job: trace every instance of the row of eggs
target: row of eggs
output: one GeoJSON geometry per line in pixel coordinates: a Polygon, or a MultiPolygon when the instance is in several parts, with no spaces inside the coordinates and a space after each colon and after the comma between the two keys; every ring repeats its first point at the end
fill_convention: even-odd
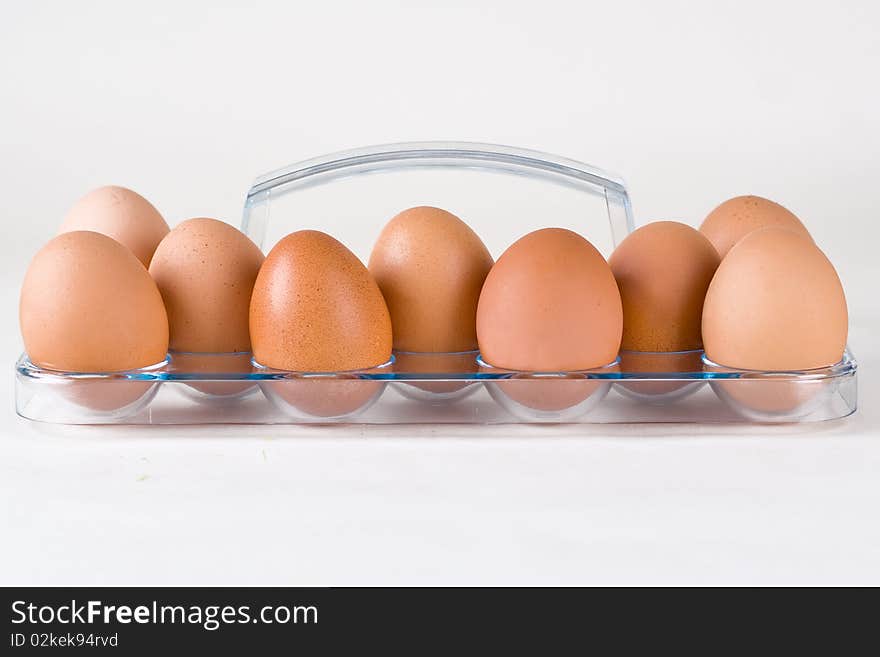
{"type": "Polygon", "coordinates": [[[241,231],[213,219],[191,219],[171,230],[150,202],[126,188],[106,187],[91,192],[72,207],[58,234],[33,259],[21,291],[20,320],[26,350],[32,363],[53,370],[96,373],[140,369],[165,360],[166,351],[210,353],[253,352],[254,360],[268,368],[305,372],[338,372],[368,369],[388,362],[392,352],[480,352],[486,366],[518,371],[556,372],[592,369],[614,363],[620,349],[638,352],[679,352],[704,348],[710,361],[739,369],[800,370],[829,366],[840,360],[846,343],[846,304],[837,274],[795,215],[774,202],[754,196],[732,198],[714,210],[697,230],[674,221],[648,224],[626,238],[607,261],[583,236],[553,227],[522,236],[495,262],[478,236],[455,215],[434,207],[409,208],[392,219],[381,232],[366,268],[343,244],[323,233],[306,229],[284,237],[266,257],[241,231]]]}

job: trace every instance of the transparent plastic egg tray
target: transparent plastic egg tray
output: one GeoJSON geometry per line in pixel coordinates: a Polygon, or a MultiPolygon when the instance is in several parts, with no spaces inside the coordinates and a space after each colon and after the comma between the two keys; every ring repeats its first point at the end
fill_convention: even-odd
{"type": "MultiPolygon", "coordinates": [[[[484,363],[477,351],[445,354],[395,352],[389,362],[369,370],[317,373],[271,370],[254,362],[250,353],[218,354],[170,353],[164,362],[140,370],[110,373],[60,372],[36,367],[23,354],[16,366],[16,406],[19,414],[32,420],[71,424],[144,424],[451,423],[812,422],[846,417],[857,407],[857,365],[848,349],[840,363],[819,370],[775,372],[731,369],[709,362],[701,351],[670,353],[621,352],[614,363],[592,370],[567,372],[528,372],[501,370],[484,363]]],[[[465,220],[481,237],[495,258],[525,232],[550,226],[566,227],[587,237],[605,256],[635,227],[624,181],[589,165],[537,152],[492,145],[456,143],[418,143],[371,147],[313,159],[259,177],[247,193],[241,229],[266,252],[281,238],[297,229],[312,228],[331,233],[365,261],[384,223],[404,208],[419,205],[441,206],[465,220]]]]}

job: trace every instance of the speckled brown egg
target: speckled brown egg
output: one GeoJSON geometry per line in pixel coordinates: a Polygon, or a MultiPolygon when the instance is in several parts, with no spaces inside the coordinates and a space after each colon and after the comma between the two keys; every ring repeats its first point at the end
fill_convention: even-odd
{"type": "Polygon", "coordinates": [[[728,253],[732,246],[754,230],[772,226],[786,228],[799,233],[809,238],[809,233],[798,217],[780,204],[759,196],[747,195],[729,199],[714,209],[704,220],[699,230],[708,238],[722,258],[728,253]]]}
{"type": "Polygon", "coordinates": [[[674,221],[661,221],[646,225],[633,232],[616,249],[608,261],[619,289],[623,307],[623,326],[622,349],[649,352],[670,352],[699,349],[702,345],[701,332],[702,307],[707,289],[720,261],[718,254],[707,238],[692,227],[674,221]]]}
{"type": "Polygon", "coordinates": [[[144,266],[148,267],[156,247],[169,231],[169,227],[157,209],[146,199],[132,190],[118,186],[106,186],[94,190],[82,197],[70,208],[58,233],[81,230],[99,232],[116,240],[131,250],[144,266]]]}
{"type": "Polygon", "coordinates": [[[185,221],[174,228],[161,242],[155,252],[149,270],[161,293],[168,313],[171,349],[186,352],[218,353],[250,351],[249,310],[253,287],[264,258],[259,248],[245,235],[229,224],[211,218],[198,218],[185,221]]]}
{"type": "Polygon", "coordinates": [[[381,291],[365,266],[342,243],[326,234],[311,229],[290,234],[278,242],[266,258],[255,283],[250,306],[250,332],[254,358],[262,365],[277,369],[307,372],[330,372],[354,370],[377,366],[390,360],[392,345],[391,319],[381,291]]]}
{"type": "Polygon", "coordinates": [[[26,274],[20,297],[20,326],[27,354],[33,363],[54,370],[100,373],[142,368],[164,361],[168,347],[168,322],[161,296],[148,272],[131,252],[113,239],[95,232],[75,231],[57,236],[44,246],[32,260],[26,274]]]}
{"type": "Polygon", "coordinates": [[[596,368],[615,361],[621,341],[623,320],[621,298],[611,269],[597,249],[579,234],[560,228],[547,228],[530,233],[512,244],[497,261],[487,277],[480,296],[477,313],[477,335],[483,360],[494,367],[512,370],[555,372],[596,368]]]}
{"type": "Polygon", "coordinates": [[[475,321],[477,303],[483,283],[493,263],[490,253],[475,232],[455,215],[436,207],[414,207],[400,213],[390,220],[377,239],[370,258],[369,267],[385,298],[392,320],[395,349],[411,352],[460,352],[477,349],[475,321]]]}
{"type": "Polygon", "coordinates": [[[846,345],[848,322],[847,307],[843,289],[835,269],[826,256],[804,234],[781,228],[766,228],[750,234],[734,246],[721,263],[708,289],[704,305],[702,329],[705,351],[708,358],[719,365],[741,369],[790,371],[830,366],[841,360],[846,345]]]}

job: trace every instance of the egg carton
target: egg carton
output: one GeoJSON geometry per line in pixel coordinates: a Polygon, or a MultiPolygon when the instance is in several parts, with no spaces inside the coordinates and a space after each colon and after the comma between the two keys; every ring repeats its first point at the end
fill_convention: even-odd
{"type": "MultiPolygon", "coordinates": [[[[477,352],[442,354],[395,352],[387,364],[366,370],[321,373],[281,371],[262,367],[247,353],[223,354],[170,353],[164,362],[139,370],[99,374],[59,372],[33,365],[24,354],[16,364],[16,409],[21,416],[34,420],[68,424],[143,424],[456,423],[809,422],[843,418],[857,408],[857,365],[849,350],[835,366],[813,370],[777,372],[729,369],[710,362],[700,350],[674,353],[621,352],[615,361],[602,368],[572,372],[530,372],[502,370],[484,363],[477,352]]],[[[466,219],[496,255],[520,234],[552,224],[584,234],[606,256],[635,228],[629,196],[622,179],[579,162],[532,151],[493,145],[442,142],[389,145],[353,150],[306,161],[259,177],[247,193],[241,230],[265,251],[286,234],[302,228],[317,228],[338,236],[364,260],[383,223],[403,208],[419,205],[441,206],[466,219]]]]}

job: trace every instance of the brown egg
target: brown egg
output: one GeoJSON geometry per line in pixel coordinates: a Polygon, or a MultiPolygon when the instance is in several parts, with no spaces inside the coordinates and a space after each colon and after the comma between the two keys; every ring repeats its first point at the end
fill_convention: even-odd
{"type": "Polygon", "coordinates": [[[391,320],[382,294],[366,267],[342,243],[319,231],[303,230],[289,235],[278,242],[268,255],[255,283],[250,306],[250,332],[254,356],[257,362],[271,368],[304,372],[338,372],[369,368],[385,363],[390,359],[392,346],[391,320]]]}
{"type": "Polygon", "coordinates": [[[623,320],[620,295],[610,268],[600,253],[584,238],[571,231],[558,228],[549,228],[533,232],[516,241],[496,262],[484,283],[477,311],[477,335],[483,360],[494,367],[535,372],[560,372],[600,367],[615,361],[621,341],[623,320]]]}
{"type": "Polygon", "coordinates": [[[846,302],[841,284],[834,267],[823,253],[803,235],[782,228],[767,228],[752,233],[737,244],[722,262],[708,289],[704,305],[702,330],[706,354],[711,361],[729,367],[758,370],[798,370],[824,367],[840,362],[846,345],[848,320],[846,302]]]}
{"type": "Polygon", "coordinates": [[[651,352],[674,352],[698,349],[702,346],[701,331],[702,308],[706,291],[720,261],[715,248],[700,232],[684,224],[670,221],[662,221],[646,225],[633,232],[616,248],[609,261],[619,289],[623,307],[623,326],[622,349],[651,352]]]}
{"type": "MultiPolygon", "coordinates": [[[[146,270],[130,251],[109,237],[94,232],[76,231],[57,236],[41,249],[32,260],[25,277],[20,300],[20,327],[27,353],[32,363],[49,369],[70,372],[102,373],[141,369],[165,360],[168,345],[168,323],[161,295],[146,270]]],[[[65,382],[57,388],[70,401],[97,411],[110,411],[131,405],[150,392],[154,385],[151,381],[123,380],[106,381],[84,378],[65,382]]]]}
{"type": "Polygon", "coordinates": [[[132,190],[117,186],[106,186],[94,190],[79,199],[68,212],[58,233],[83,230],[98,232],[113,238],[131,250],[144,266],[148,267],[156,247],[169,231],[169,227],[161,215],[151,203],[132,190]]]}
{"type": "Polygon", "coordinates": [[[57,236],[41,249],[30,263],[21,292],[20,309],[21,331],[30,360],[37,365],[56,370],[99,373],[143,368],[164,360],[168,346],[168,323],[161,296],[153,280],[130,251],[106,236],[89,231],[77,231],[57,236]]]}
{"type": "Polygon", "coordinates": [[[385,382],[361,379],[351,370],[367,370],[390,361],[392,346],[391,320],[380,290],[367,269],[343,244],[319,231],[305,230],[291,234],[279,241],[266,258],[255,283],[250,310],[250,329],[254,359],[264,367],[301,372],[343,372],[335,377],[296,377],[262,382],[261,389],[285,413],[319,418],[342,418],[363,410],[378,398],[384,388],[385,382]]]}
{"type": "MultiPolygon", "coordinates": [[[[824,254],[808,239],[801,234],[780,228],[766,228],[750,234],[736,245],[722,262],[707,292],[703,316],[703,334],[707,359],[718,365],[739,370],[800,371],[830,366],[841,360],[847,340],[847,308],[843,290],[836,272],[824,254]]],[[[713,381],[713,389],[737,410],[753,419],[795,418],[808,412],[812,401],[828,386],[825,380],[807,382],[765,376],[713,381]]]]}
{"type": "Polygon", "coordinates": [[[264,259],[262,252],[247,236],[228,224],[213,219],[200,218],[183,221],[163,239],[156,250],[150,265],[150,273],[158,286],[168,313],[171,349],[184,352],[218,353],[250,351],[249,310],[253,286],[264,259]]]}
{"type": "Polygon", "coordinates": [[[400,213],[390,220],[381,233],[371,254],[369,268],[384,295],[391,316],[395,349],[411,352],[461,352],[477,349],[475,322],[476,309],[482,285],[493,263],[492,257],[476,233],[456,216],[444,210],[432,207],[414,207],[400,213]]]}
{"type": "Polygon", "coordinates": [[[722,258],[728,253],[732,246],[754,230],[771,226],[787,228],[808,237],[809,233],[799,219],[785,207],[762,197],[749,195],[729,199],[714,209],[705,219],[700,227],[700,231],[708,238],[722,258]]]}

